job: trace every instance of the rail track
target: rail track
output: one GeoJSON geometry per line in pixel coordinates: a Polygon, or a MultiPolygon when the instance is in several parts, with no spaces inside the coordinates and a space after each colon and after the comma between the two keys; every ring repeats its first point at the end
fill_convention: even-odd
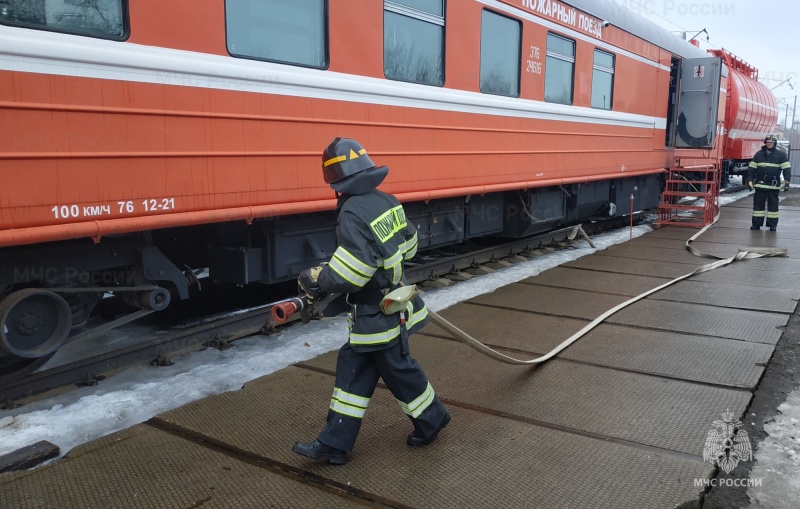
{"type": "MultiPolygon", "coordinates": [[[[222,349],[235,340],[258,334],[269,334],[301,318],[297,315],[280,325],[270,316],[271,306],[284,301],[282,299],[245,312],[147,337],[134,344],[36,372],[0,385],[0,407],[9,408],[30,401],[47,392],[72,386],[94,385],[109,375],[138,365],[151,364],[169,364],[171,357],[210,347],[222,349]]],[[[581,240],[574,226],[539,235],[490,245],[465,244],[446,249],[424,252],[404,269],[409,282],[424,284],[429,281],[438,281],[440,285],[451,276],[467,269],[479,267],[488,263],[539,255],[543,248],[563,249],[574,240],[581,240]]],[[[626,226],[629,218],[618,218],[601,222],[582,225],[583,230],[590,236],[605,231],[626,226]]],[[[641,214],[636,219],[641,221],[641,214]]]]}

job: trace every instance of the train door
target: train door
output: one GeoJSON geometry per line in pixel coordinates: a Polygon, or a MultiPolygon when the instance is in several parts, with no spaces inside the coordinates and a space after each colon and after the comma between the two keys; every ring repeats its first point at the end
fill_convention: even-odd
{"type": "Polygon", "coordinates": [[[677,110],[678,114],[676,128],[675,147],[680,148],[713,148],[717,132],[717,118],[719,106],[720,84],[722,69],[721,59],[717,57],[685,59],[681,65],[681,74],[679,82],[679,102],[677,110]]]}
{"type": "Polygon", "coordinates": [[[678,97],[678,85],[680,77],[680,59],[672,56],[669,87],[666,132],[665,146],[671,147],[675,145],[675,121],[677,117],[678,97]]]}

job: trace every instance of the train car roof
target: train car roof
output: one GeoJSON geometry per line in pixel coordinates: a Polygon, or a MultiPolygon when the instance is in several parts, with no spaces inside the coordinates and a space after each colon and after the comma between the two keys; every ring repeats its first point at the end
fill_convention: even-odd
{"type": "Polygon", "coordinates": [[[652,43],[679,56],[686,58],[696,58],[711,57],[707,52],[687,42],[654,23],[637,14],[613,0],[567,0],[566,3],[628,32],[652,43]]]}

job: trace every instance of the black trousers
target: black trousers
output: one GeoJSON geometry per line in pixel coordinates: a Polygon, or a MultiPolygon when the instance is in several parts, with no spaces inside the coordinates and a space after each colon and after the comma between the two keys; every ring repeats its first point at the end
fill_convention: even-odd
{"type": "Polygon", "coordinates": [[[445,408],[431,387],[425,374],[417,362],[408,352],[402,354],[401,343],[397,341],[387,349],[365,353],[356,353],[347,342],[338,353],[334,392],[327,418],[327,423],[317,439],[324,444],[346,451],[352,450],[362,423],[363,414],[379,380],[383,380],[413,424],[415,430],[425,436],[430,436],[436,431],[447,413],[445,408]]]}
{"type": "Polygon", "coordinates": [[[779,216],[778,208],[779,198],[779,190],[755,188],[755,192],[753,206],[752,225],[756,227],[761,227],[764,223],[766,217],[766,226],[772,228],[777,228],[779,216]]]}

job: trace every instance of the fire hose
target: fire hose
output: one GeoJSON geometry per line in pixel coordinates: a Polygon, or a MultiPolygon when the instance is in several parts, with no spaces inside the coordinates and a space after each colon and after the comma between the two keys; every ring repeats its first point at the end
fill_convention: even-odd
{"type": "MultiPolygon", "coordinates": [[[[689,273],[674,279],[634,297],[608,310],[602,314],[547,353],[534,359],[524,360],[514,358],[497,351],[474,338],[451,323],[432,310],[428,309],[428,315],[433,322],[448,332],[453,336],[479,352],[495,360],[512,365],[535,365],[540,364],[552,358],[602,323],[609,317],[634,303],[678,282],[699,274],[722,267],[739,260],[767,257],[788,257],[788,250],[784,248],[769,248],[755,247],[739,248],[736,255],[726,258],[704,252],[692,246],[691,243],[713,226],[719,218],[718,213],[714,220],[686,241],[686,248],[693,254],[700,257],[717,259],[716,261],[703,265],[689,273]]],[[[282,323],[298,310],[308,309],[308,302],[301,298],[297,298],[281,303],[281,308],[273,307],[273,317],[278,323],[282,323]]]]}

